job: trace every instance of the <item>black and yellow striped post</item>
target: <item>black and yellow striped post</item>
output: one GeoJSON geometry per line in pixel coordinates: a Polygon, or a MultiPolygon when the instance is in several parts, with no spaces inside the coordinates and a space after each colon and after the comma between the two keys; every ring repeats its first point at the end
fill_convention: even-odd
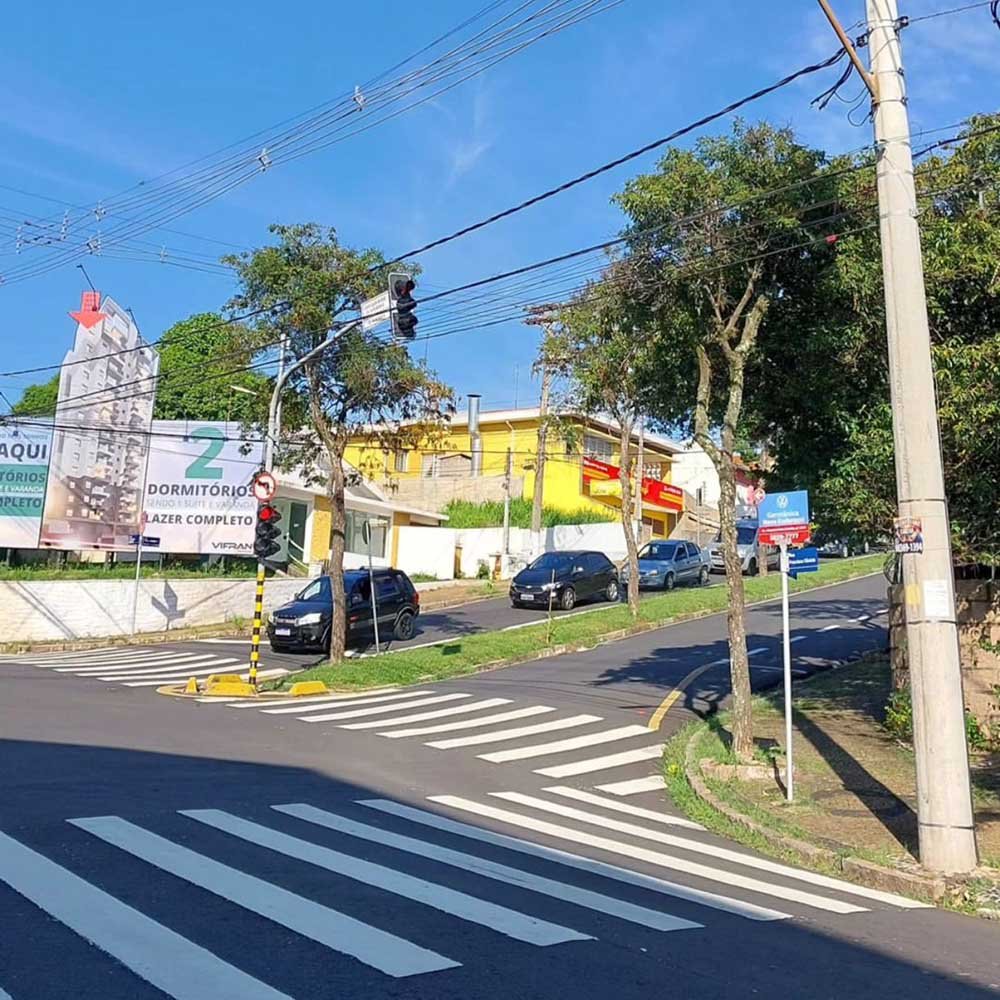
{"type": "Polygon", "coordinates": [[[257,568],[255,598],[249,669],[249,683],[256,688],[259,660],[259,652],[263,610],[263,599],[265,579],[265,567],[263,563],[258,562],[257,568]]]}

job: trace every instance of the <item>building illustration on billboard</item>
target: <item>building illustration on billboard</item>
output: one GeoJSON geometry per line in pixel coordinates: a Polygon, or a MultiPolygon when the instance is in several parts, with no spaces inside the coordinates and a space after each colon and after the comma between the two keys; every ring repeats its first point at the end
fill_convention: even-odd
{"type": "Polygon", "coordinates": [[[80,309],[69,314],[78,322],[74,342],[62,364],[53,430],[48,481],[39,545],[44,549],[128,549],[131,537],[138,529],[147,462],[159,359],[154,349],[144,345],[132,316],[108,296],[102,302],[99,291],[84,292],[80,309]]]}

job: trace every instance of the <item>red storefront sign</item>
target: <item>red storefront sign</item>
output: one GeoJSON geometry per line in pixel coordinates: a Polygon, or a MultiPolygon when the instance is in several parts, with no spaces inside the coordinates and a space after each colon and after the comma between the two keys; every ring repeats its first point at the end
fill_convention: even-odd
{"type": "MultiPolygon", "coordinates": [[[[680,513],[684,510],[684,495],[682,489],[645,476],[642,480],[642,497],[644,503],[680,513]]],[[[590,457],[583,456],[583,482],[619,481],[620,468],[590,457]]]]}

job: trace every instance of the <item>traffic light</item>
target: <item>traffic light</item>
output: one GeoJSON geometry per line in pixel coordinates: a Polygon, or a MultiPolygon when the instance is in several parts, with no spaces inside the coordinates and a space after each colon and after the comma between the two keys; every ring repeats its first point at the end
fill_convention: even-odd
{"type": "Polygon", "coordinates": [[[278,539],[282,530],[277,526],[281,520],[281,513],[276,507],[269,503],[262,503],[258,506],[254,545],[254,553],[259,561],[263,561],[278,552],[282,548],[278,539]]]}
{"type": "Polygon", "coordinates": [[[410,340],[414,339],[416,335],[415,331],[418,321],[415,311],[417,303],[412,297],[411,293],[415,287],[415,281],[407,274],[389,274],[389,292],[393,335],[401,339],[410,340]]]}

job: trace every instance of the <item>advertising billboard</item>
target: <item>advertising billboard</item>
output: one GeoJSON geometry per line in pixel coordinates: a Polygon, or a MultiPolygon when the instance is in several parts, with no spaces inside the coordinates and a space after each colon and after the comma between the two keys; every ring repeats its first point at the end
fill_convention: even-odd
{"type": "MultiPolygon", "coordinates": [[[[588,456],[583,457],[583,482],[590,496],[621,496],[620,471],[618,467],[588,456]]],[[[659,507],[669,511],[682,512],[684,508],[684,497],[683,490],[670,484],[646,477],[642,478],[642,497],[644,504],[659,507]]]]}
{"type": "Polygon", "coordinates": [[[38,544],[44,506],[52,436],[51,427],[42,426],[41,420],[23,424],[13,423],[0,425],[0,547],[21,548],[35,548],[38,544]]]}
{"type": "Polygon", "coordinates": [[[159,552],[174,553],[252,555],[257,502],[250,490],[254,474],[261,468],[263,445],[260,440],[245,441],[238,423],[174,421],[157,421],[152,423],[152,441],[142,507],[146,515],[147,533],[160,538],[159,552]]]}
{"type": "Polygon", "coordinates": [[[84,292],[80,309],[70,314],[77,324],[74,341],[61,366],[39,547],[64,550],[119,549],[130,547],[130,537],[139,530],[140,504],[147,459],[159,361],[156,351],[144,344],[132,316],[108,296],[102,303],[99,291],[84,292]]]}

